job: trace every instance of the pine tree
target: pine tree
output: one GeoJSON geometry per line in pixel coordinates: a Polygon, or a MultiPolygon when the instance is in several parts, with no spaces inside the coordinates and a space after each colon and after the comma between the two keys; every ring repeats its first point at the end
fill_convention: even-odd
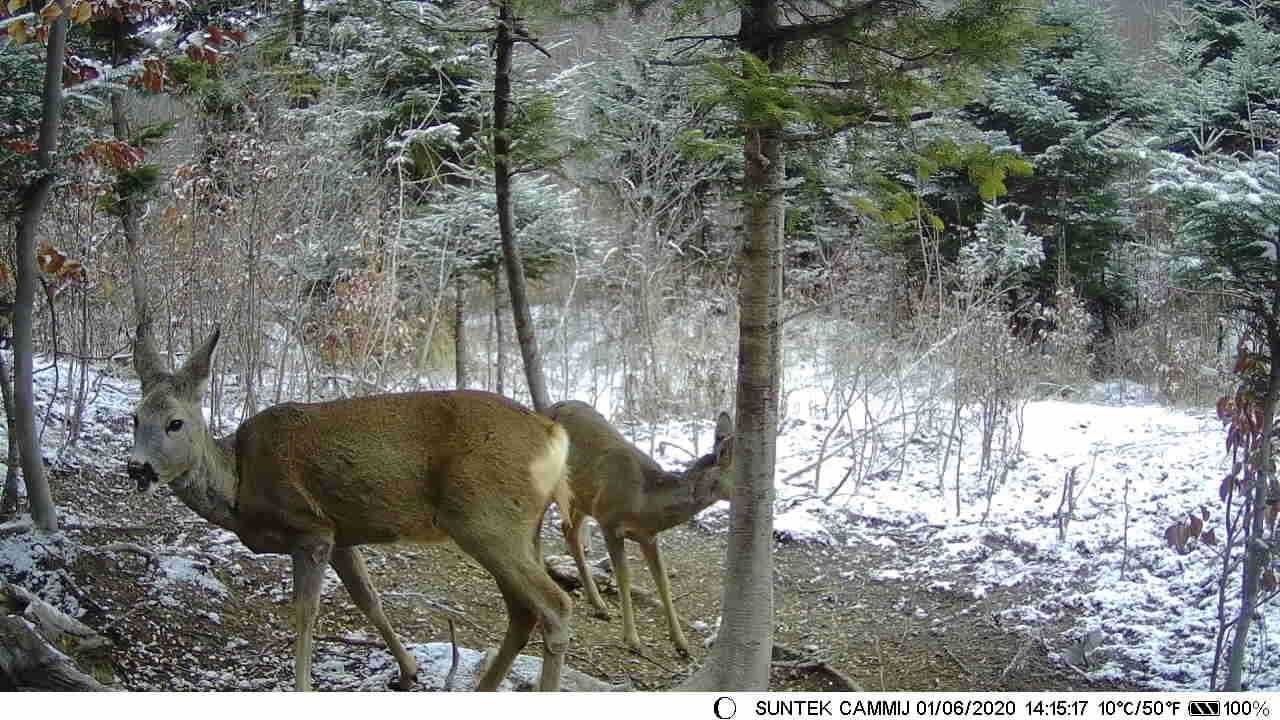
{"type": "Polygon", "coordinates": [[[740,257],[739,304],[740,311],[734,492],[731,507],[721,628],[712,655],[690,682],[692,688],[748,690],[768,688],[772,642],[772,498],[778,412],[781,341],[779,309],[782,289],[786,178],[785,147],[790,142],[823,140],[880,116],[907,121],[916,110],[960,99],[971,89],[975,74],[1006,58],[1027,33],[1022,6],[1000,0],[967,0],[944,7],[831,2],[804,13],[778,0],[753,0],[737,3],[694,2],[682,4],[687,16],[727,9],[738,14],[737,33],[703,33],[674,38],[694,47],[717,43],[737,52],[710,65],[709,98],[726,111],[742,135],[744,240],[740,257]]]}

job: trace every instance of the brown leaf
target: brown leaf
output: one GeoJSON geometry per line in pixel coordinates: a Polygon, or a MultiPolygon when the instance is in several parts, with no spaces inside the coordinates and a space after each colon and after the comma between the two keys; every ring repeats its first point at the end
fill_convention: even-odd
{"type": "Polygon", "coordinates": [[[80,0],[73,8],[71,14],[71,18],[75,23],[83,25],[91,21],[93,14],[93,9],[91,3],[87,0],[80,0]]]}

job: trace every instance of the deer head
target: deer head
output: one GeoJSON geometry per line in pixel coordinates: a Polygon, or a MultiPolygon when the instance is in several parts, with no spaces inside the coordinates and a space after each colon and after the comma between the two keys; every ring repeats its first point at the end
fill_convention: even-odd
{"type": "Polygon", "coordinates": [[[733,482],[732,468],[734,447],[733,421],[727,412],[721,411],[718,416],[715,428],[713,452],[709,455],[699,459],[687,470],[691,474],[701,466],[701,472],[711,473],[714,478],[714,485],[717,500],[729,500],[732,494],[733,482]]]}
{"type": "Polygon", "coordinates": [[[199,449],[208,436],[201,406],[201,400],[209,377],[211,356],[221,334],[217,327],[179,370],[169,373],[154,346],[149,329],[146,325],[140,325],[134,355],[134,365],[141,382],[143,397],[133,416],[134,443],[128,463],[128,475],[136,481],[139,492],[151,492],[158,484],[168,484],[188,473],[200,457],[199,449]]]}

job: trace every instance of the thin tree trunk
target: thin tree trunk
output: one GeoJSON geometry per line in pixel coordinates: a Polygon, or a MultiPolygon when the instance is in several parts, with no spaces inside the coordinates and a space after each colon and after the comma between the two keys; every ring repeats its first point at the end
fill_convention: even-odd
{"type": "Polygon", "coordinates": [[[15,514],[18,507],[18,491],[19,449],[16,440],[16,421],[11,378],[8,364],[0,352],[0,395],[2,395],[7,432],[7,445],[6,470],[3,491],[0,495],[0,517],[15,514]]]}
{"type": "Polygon", "coordinates": [[[466,282],[463,276],[459,275],[455,281],[454,343],[456,388],[461,390],[466,388],[469,384],[468,369],[469,359],[467,355],[467,344],[465,334],[465,310],[466,282]]]}
{"type": "Polygon", "coordinates": [[[511,94],[511,67],[515,41],[512,31],[515,19],[511,0],[500,0],[496,43],[496,66],[494,100],[494,136],[495,190],[500,238],[507,272],[514,322],[523,360],[530,397],[535,409],[540,412],[550,407],[550,402],[528,302],[524,271],[514,234],[514,220],[511,202],[510,138],[509,133],[511,94]]]}
{"type": "Polygon", "coordinates": [[[503,321],[503,309],[506,304],[505,299],[505,286],[502,280],[503,270],[495,266],[493,279],[494,297],[493,315],[494,329],[494,391],[498,394],[504,394],[505,388],[505,335],[503,321]]]}
{"type": "Polygon", "coordinates": [[[58,522],[44,468],[35,428],[35,402],[33,388],[33,318],[38,270],[35,249],[36,232],[55,179],[54,167],[63,100],[62,77],[67,34],[66,11],[60,0],[51,0],[59,3],[63,10],[49,29],[42,103],[42,116],[37,155],[38,178],[25,190],[16,241],[16,290],[13,327],[15,378],[14,396],[19,446],[24,477],[34,523],[43,530],[56,531],[58,522]]]}
{"type": "MultiPolygon", "coordinates": [[[[779,130],[775,127],[748,128],[744,148],[745,167],[746,239],[740,260],[739,300],[740,314],[736,437],[734,449],[735,484],[732,497],[722,605],[722,623],[709,659],[689,682],[688,689],[759,691],[768,690],[773,638],[773,507],[780,354],[779,302],[781,292],[784,164],[779,130]]],[[[781,69],[782,47],[777,38],[778,0],[754,0],[742,10],[741,47],[776,70],[781,69]]]]}
{"type": "MultiPolygon", "coordinates": [[[[137,199],[130,196],[120,198],[125,245],[131,291],[133,296],[135,326],[149,325],[150,317],[147,302],[146,283],[142,271],[141,247],[142,235],[139,219],[140,215],[137,199]]],[[[113,134],[118,141],[127,142],[131,139],[123,93],[114,90],[110,95],[113,134]]],[[[125,62],[123,47],[126,30],[122,23],[116,23],[114,30],[113,59],[115,65],[120,68],[125,62]]]]}
{"type": "Polygon", "coordinates": [[[290,25],[295,45],[302,45],[304,40],[305,32],[305,7],[304,0],[294,0],[291,4],[290,17],[290,25]]]}

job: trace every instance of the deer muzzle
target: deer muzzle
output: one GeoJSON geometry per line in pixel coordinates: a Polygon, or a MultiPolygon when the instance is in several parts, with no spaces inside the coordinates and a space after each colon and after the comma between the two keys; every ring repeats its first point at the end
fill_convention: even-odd
{"type": "Polygon", "coordinates": [[[150,463],[146,463],[130,460],[127,465],[127,472],[130,478],[136,481],[138,493],[146,492],[154,485],[159,484],[159,477],[150,463]]]}

